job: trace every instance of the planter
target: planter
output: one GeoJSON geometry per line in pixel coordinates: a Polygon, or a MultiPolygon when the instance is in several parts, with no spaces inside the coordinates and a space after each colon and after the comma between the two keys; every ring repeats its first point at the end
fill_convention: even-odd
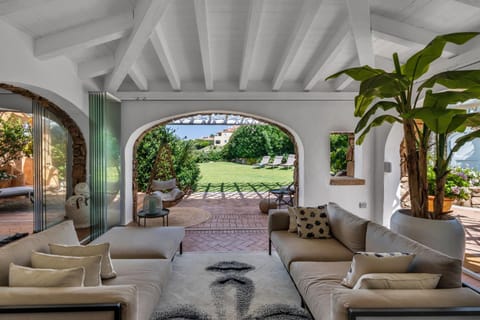
{"type": "Polygon", "coordinates": [[[390,226],[391,230],[408,237],[427,246],[439,251],[452,257],[454,257],[463,261],[465,250],[465,231],[463,226],[456,218],[445,216],[447,219],[437,220],[427,219],[412,217],[409,209],[399,209],[391,216],[390,226]]]}
{"type": "MultiPolygon", "coordinates": [[[[454,200],[453,198],[444,198],[443,204],[442,213],[445,214],[451,211],[451,208],[453,204],[454,200]]],[[[433,212],[434,210],[434,196],[428,196],[428,210],[429,212],[433,212]]]]}

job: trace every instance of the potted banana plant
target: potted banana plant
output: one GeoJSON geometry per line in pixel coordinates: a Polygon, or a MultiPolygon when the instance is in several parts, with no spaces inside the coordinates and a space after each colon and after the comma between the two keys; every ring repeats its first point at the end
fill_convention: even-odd
{"type": "MultiPolygon", "coordinates": [[[[408,212],[411,217],[427,220],[441,219],[442,205],[445,193],[445,183],[452,154],[468,141],[480,136],[480,132],[475,130],[457,140],[454,148],[447,153],[447,136],[453,132],[463,132],[467,127],[480,125],[480,116],[459,108],[452,108],[452,105],[480,97],[480,70],[466,70],[446,71],[435,74],[428,73],[431,64],[439,59],[447,42],[461,46],[479,34],[476,32],[463,32],[437,36],[421,50],[413,55],[401,64],[397,53],[392,54],[394,70],[388,71],[372,67],[367,65],[343,70],[328,77],[327,80],[345,74],[360,82],[360,88],[355,100],[354,115],[360,118],[355,129],[358,135],[357,144],[361,144],[372,128],[388,123],[400,123],[403,127],[406,150],[406,160],[411,206],[408,212]],[[435,196],[433,213],[428,210],[428,187],[427,172],[428,164],[427,157],[433,137],[434,150],[435,196]]],[[[421,237],[431,238],[432,231],[427,236],[423,228],[421,237]]],[[[418,222],[408,222],[409,225],[414,225],[418,222]]],[[[463,237],[463,251],[465,245],[463,237]]],[[[463,256],[462,252],[457,256],[463,256]]]]}

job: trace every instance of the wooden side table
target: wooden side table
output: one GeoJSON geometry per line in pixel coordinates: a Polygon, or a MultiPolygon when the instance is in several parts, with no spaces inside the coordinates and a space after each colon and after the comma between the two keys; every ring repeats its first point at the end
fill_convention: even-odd
{"type": "Polygon", "coordinates": [[[141,224],[141,220],[143,217],[143,226],[146,227],[146,220],[150,218],[157,218],[161,217],[162,219],[162,225],[165,226],[165,217],[166,219],[166,226],[168,226],[168,221],[169,209],[161,209],[161,210],[153,212],[154,213],[149,212],[149,213],[144,212],[144,210],[140,210],[137,214],[138,219],[138,223],[139,227],[141,224]]]}

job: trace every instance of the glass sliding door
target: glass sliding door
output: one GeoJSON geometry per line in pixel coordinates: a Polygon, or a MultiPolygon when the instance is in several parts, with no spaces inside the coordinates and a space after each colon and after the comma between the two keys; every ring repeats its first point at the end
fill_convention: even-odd
{"type": "Polygon", "coordinates": [[[70,135],[59,119],[55,115],[44,108],[37,102],[33,100],[33,131],[34,187],[34,231],[40,231],[60,222],[65,219],[65,202],[68,196],[72,194],[72,187],[70,182],[72,161],[71,157],[72,151],[72,140],[70,135]]]}

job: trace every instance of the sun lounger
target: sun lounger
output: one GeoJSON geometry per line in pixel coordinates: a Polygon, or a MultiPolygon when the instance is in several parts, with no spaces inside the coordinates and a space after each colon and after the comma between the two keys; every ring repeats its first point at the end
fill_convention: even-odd
{"type": "Polygon", "coordinates": [[[254,168],[262,168],[267,164],[268,164],[270,160],[270,156],[264,156],[260,162],[256,164],[253,165],[254,168]]]}
{"type": "Polygon", "coordinates": [[[14,187],[0,188],[0,198],[7,198],[19,196],[25,196],[30,199],[33,203],[33,197],[34,191],[33,187],[29,186],[16,186],[18,187],[14,187]]]}
{"type": "Polygon", "coordinates": [[[283,159],[283,156],[275,156],[275,157],[272,163],[270,163],[266,164],[266,167],[273,168],[278,167],[281,163],[283,159]]]}

